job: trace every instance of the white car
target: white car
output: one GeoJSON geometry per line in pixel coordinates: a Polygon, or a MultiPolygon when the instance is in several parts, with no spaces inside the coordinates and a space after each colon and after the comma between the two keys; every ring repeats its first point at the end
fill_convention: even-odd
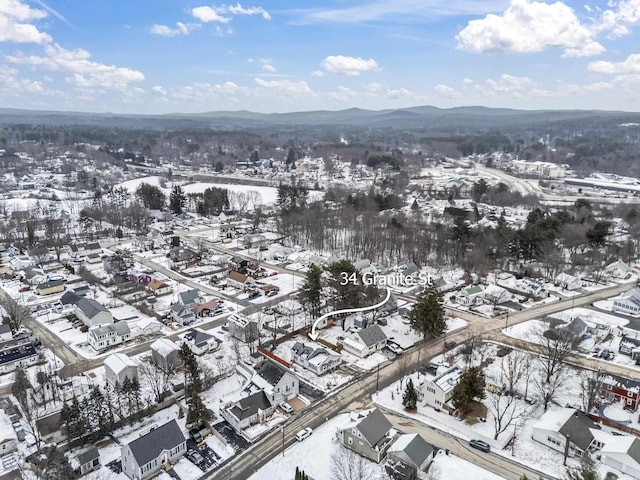
{"type": "Polygon", "coordinates": [[[388,343],[387,346],[389,349],[390,350],[397,355],[401,354],[404,350],[398,345],[394,343],[388,343]]]}
{"type": "Polygon", "coordinates": [[[302,441],[311,435],[313,431],[312,428],[308,427],[298,432],[295,437],[298,442],[302,441]]]}

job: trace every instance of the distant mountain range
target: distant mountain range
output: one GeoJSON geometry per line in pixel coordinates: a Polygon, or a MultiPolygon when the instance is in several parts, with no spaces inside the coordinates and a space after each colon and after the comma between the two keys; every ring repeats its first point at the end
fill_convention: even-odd
{"type": "Polygon", "coordinates": [[[444,109],[432,106],[420,106],[407,108],[375,111],[355,108],[336,111],[316,111],[266,114],[247,111],[222,111],[193,114],[174,113],[159,115],[133,115],[102,113],[39,111],[15,109],[0,109],[0,124],[36,124],[53,126],[70,125],[90,125],[117,128],[170,129],[198,128],[259,130],[272,128],[312,126],[399,129],[422,129],[431,130],[509,128],[539,127],[543,125],[574,123],[579,124],[585,122],[591,125],[600,122],[608,124],[640,122],[640,113],[590,110],[519,110],[473,106],[444,109]]]}

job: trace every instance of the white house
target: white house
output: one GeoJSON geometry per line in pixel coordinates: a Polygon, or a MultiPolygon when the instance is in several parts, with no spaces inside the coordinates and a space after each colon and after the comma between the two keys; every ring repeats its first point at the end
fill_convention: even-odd
{"type": "Polygon", "coordinates": [[[610,440],[606,442],[604,446],[601,450],[601,460],[603,464],[607,465],[635,478],[640,478],[640,438],[633,436],[613,436],[610,440]]]}
{"type": "Polygon", "coordinates": [[[32,343],[28,343],[0,350],[0,374],[10,372],[18,368],[27,367],[36,364],[39,360],[39,355],[32,343]]]}
{"type": "Polygon", "coordinates": [[[74,306],[74,311],[76,315],[87,327],[91,327],[104,324],[113,323],[113,317],[110,311],[96,300],[88,298],[81,298],[74,306]]]}
{"type": "Polygon", "coordinates": [[[436,448],[426,442],[418,433],[400,435],[387,452],[387,463],[385,466],[386,471],[394,478],[418,478],[418,472],[425,472],[432,461],[437,450],[436,448]],[[405,474],[409,472],[413,472],[408,476],[405,474]],[[394,477],[395,473],[401,474],[394,477]]]}
{"type": "Polygon", "coordinates": [[[159,427],[153,429],[148,433],[121,447],[121,457],[123,473],[132,480],[143,480],[154,476],[168,464],[174,464],[187,452],[186,439],[175,419],[171,421],[159,427]]]}
{"type": "Polygon", "coordinates": [[[484,301],[490,304],[497,305],[507,302],[511,299],[511,294],[504,288],[494,284],[490,284],[484,291],[484,301]]]}
{"type": "Polygon", "coordinates": [[[463,373],[459,367],[455,366],[448,369],[439,375],[428,381],[425,381],[423,385],[423,392],[425,401],[425,405],[438,409],[445,409],[452,410],[448,403],[451,398],[454,389],[463,373]]]}
{"type": "Polygon", "coordinates": [[[227,280],[227,285],[234,288],[241,290],[248,286],[256,284],[253,278],[239,272],[235,271],[230,271],[227,280]]]}
{"type": "Polygon", "coordinates": [[[245,315],[241,313],[232,313],[227,319],[230,335],[244,342],[248,342],[257,339],[258,333],[258,326],[256,321],[250,319],[245,315]]]}
{"type": "Polygon", "coordinates": [[[196,320],[196,316],[194,310],[189,306],[183,305],[179,303],[174,303],[171,307],[169,311],[169,315],[172,320],[173,321],[183,326],[192,324],[196,320]]]}
{"type": "Polygon", "coordinates": [[[266,360],[255,367],[255,373],[250,381],[259,388],[263,390],[272,404],[277,405],[283,402],[297,397],[299,390],[299,380],[297,376],[283,366],[271,360],[266,360]]]}
{"type": "Polygon", "coordinates": [[[382,330],[379,325],[372,325],[356,333],[352,334],[344,339],[343,344],[344,350],[357,356],[363,358],[385,347],[388,339],[382,330]]]}
{"type": "Polygon", "coordinates": [[[137,377],[137,363],[126,355],[122,353],[113,353],[104,360],[105,374],[107,382],[114,387],[121,386],[126,378],[132,380],[137,377]]]}
{"type": "Polygon", "coordinates": [[[568,441],[569,443],[569,456],[579,456],[597,447],[594,443],[594,431],[599,431],[600,427],[583,413],[573,408],[550,407],[533,426],[532,438],[550,448],[559,452],[564,453],[568,441]]]}
{"type": "Polygon", "coordinates": [[[472,306],[480,302],[483,296],[483,288],[479,285],[473,285],[462,289],[456,296],[457,302],[464,306],[472,306]]]}
{"type": "Polygon", "coordinates": [[[640,288],[636,287],[623,293],[617,298],[613,300],[613,305],[612,309],[614,312],[618,312],[626,314],[636,315],[640,313],[640,288]]]}
{"type": "Polygon", "coordinates": [[[218,348],[221,343],[216,337],[199,329],[193,328],[187,331],[181,339],[180,344],[187,344],[194,354],[199,355],[214,351],[218,348]]]}
{"type": "Polygon", "coordinates": [[[562,272],[555,277],[554,282],[555,285],[560,287],[565,290],[575,291],[582,288],[582,280],[575,276],[562,272]]]}
{"type": "Polygon", "coordinates": [[[300,365],[306,369],[311,371],[317,375],[321,375],[330,371],[336,368],[342,363],[342,359],[340,355],[325,348],[311,344],[296,342],[291,349],[293,363],[300,365]]]}
{"type": "Polygon", "coordinates": [[[605,269],[605,273],[613,278],[618,279],[624,279],[631,275],[632,271],[631,267],[629,267],[626,263],[621,260],[618,260],[608,265],[605,269]]]}
{"type": "Polygon", "coordinates": [[[179,355],[179,347],[172,341],[167,338],[161,338],[151,343],[150,348],[153,362],[161,368],[168,372],[173,371],[179,366],[180,366],[182,362],[179,355]]]}
{"type": "Polygon", "coordinates": [[[220,411],[221,415],[237,432],[242,433],[242,430],[254,424],[263,422],[271,416],[278,405],[272,402],[264,391],[260,390],[250,395],[240,399],[230,404],[225,408],[220,411]]]}
{"type": "Polygon", "coordinates": [[[120,321],[120,322],[96,326],[89,329],[87,333],[89,343],[95,350],[100,351],[127,341],[131,338],[131,331],[126,321],[120,321]]]}

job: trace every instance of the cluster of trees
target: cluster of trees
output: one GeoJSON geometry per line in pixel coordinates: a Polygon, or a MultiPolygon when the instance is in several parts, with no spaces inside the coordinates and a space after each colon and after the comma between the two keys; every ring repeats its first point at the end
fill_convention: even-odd
{"type": "Polygon", "coordinates": [[[184,370],[184,380],[186,401],[188,405],[187,424],[198,424],[211,418],[211,413],[204,404],[200,395],[204,388],[201,368],[194,354],[187,344],[183,344],[179,351],[179,356],[183,364],[184,370]]]}

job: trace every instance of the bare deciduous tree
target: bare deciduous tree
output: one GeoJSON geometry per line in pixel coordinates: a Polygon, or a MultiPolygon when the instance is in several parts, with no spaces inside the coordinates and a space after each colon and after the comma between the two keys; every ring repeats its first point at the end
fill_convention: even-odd
{"type": "Polygon", "coordinates": [[[581,383],[581,396],[583,409],[585,413],[589,413],[596,405],[601,395],[604,384],[605,373],[599,369],[597,370],[583,370],[580,375],[581,383]]]}
{"type": "Polygon", "coordinates": [[[164,367],[153,361],[152,357],[147,357],[141,361],[138,367],[141,380],[147,384],[153,393],[157,403],[162,401],[174,374],[174,368],[171,366],[164,367]]]}
{"type": "Polygon", "coordinates": [[[380,472],[373,463],[353,451],[341,446],[337,446],[331,454],[331,463],[330,468],[332,480],[371,480],[380,479],[380,472]]]}
{"type": "Polygon", "coordinates": [[[541,344],[541,356],[539,359],[546,382],[550,382],[552,377],[558,372],[563,369],[566,360],[571,353],[575,345],[577,338],[571,331],[561,328],[555,328],[538,332],[538,336],[541,344]]]}
{"type": "Polygon", "coordinates": [[[509,354],[503,357],[501,363],[501,376],[504,380],[507,391],[511,392],[515,391],[516,385],[525,375],[525,373],[530,367],[526,353],[519,350],[512,350],[509,354]]]}
{"type": "Polygon", "coordinates": [[[399,377],[400,375],[400,388],[402,388],[402,383],[406,375],[409,364],[411,359],[410,355],[406,354],[402,355],[402,353],[395,361],[397,366],[399,377]]]}
{"type": "Polygon", "coordinates": [[[14,333],[19,330],[25,320],[29,319],[30,313],[28,308],[19,304],[14,300],[6,295],[3,295],[3,305],[7,315],[8,320],[7,322],[13,334],[14,333]]]}
{"type": "MultiPolygon", "coordinates": [[[[563,388],[568,376],[566,368],[564,368],[564,364],[560,364],[563,365],[553,373],[551,377],[548,377],[543,368],[540,369],[539,375],[533,378],[533,385],[536,391],[542,400],[545,412],[549,406],[556,398],[563,388]]],[[[544,360],[539,360],[542,364],[539,366],[544,367],[544,360]]]]}

